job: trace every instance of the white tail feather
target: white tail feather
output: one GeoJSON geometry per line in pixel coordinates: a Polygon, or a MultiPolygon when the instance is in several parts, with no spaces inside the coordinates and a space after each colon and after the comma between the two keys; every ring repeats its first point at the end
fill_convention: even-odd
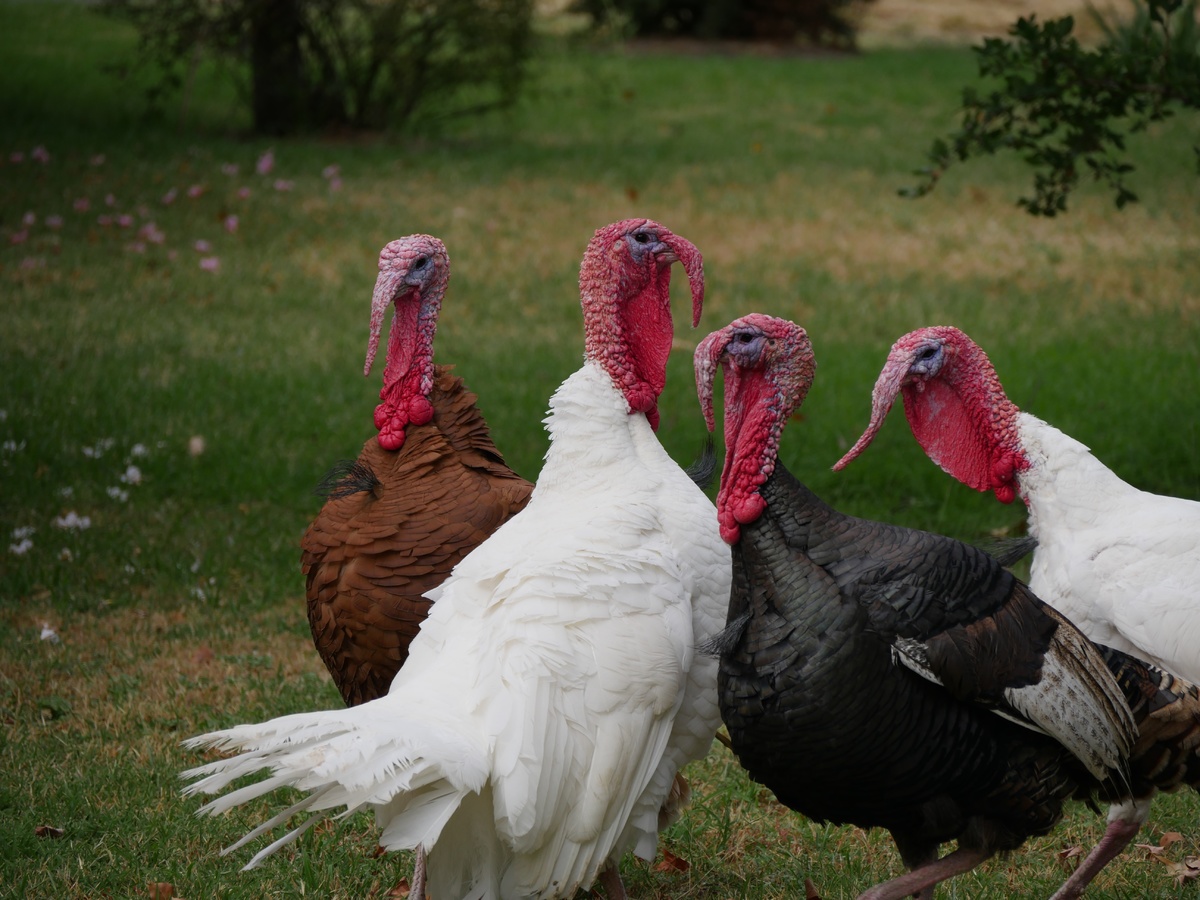
{"type": "MultiPolygon", "coordinates": [[[[189,739],[184,746],[240,751],[238,755],[189,769],[181,777],[199,780],[184,789],[184,795],[219,792],[242,777],[269,769],[270,776],[205,804],[197,813],[215,815],[288,785],[309,792],[306,797],[264,823],[222,852],[227,854],[281,825],[297,813],[346,808],[343,817],[369,805],[375,807],[389,849],[431,847],[465,795],[482,790],[489,766],[484,751],[458,730],[409,717],[399,718],[377,705],[388,703],[388,697],[360,707],[283,717],[258,725],[246,725],[189,739]]],[[[255,855],[246,868],[251,868],[296,838],[321,817],[314,816],[255,855]]]]}

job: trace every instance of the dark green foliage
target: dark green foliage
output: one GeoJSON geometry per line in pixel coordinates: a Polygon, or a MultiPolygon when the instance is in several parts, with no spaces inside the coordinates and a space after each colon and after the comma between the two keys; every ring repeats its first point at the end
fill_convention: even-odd
{"type": "Polygon", "coordinates": [[[1101,20],[1108,39],[1094,50],[1083,47],[1073,33],[1074,20],[1069,16],[1040,23],[1033,17],[1022,18],[1010,29],[1012,40],[988,39],[975,49],[981,78],[994,83],[990,91],[971,86],[964,88],[961,128],[947,139],[935,140],[929,152],[931,167],[921,170],[922,183],[901,193],[914,197],[929,193],[952,163],[1010,150],[1034,169],[1034,195],[1018,201],[1031,214],[1053,216],[1066,210],[1067,198],[1085,173],[1112,189],[1118,209],[1138,198],[1126,181],[1134,169],[1126,154],[1126,138],[1172,115],[1177,108],[1200,109],[1200,42],[1193,0],[1136,0],[1137,13],[1131,22],[1117,26],[1101,20]]]}
{"type": "Polygon", "coordinates": [[[622,21],[635,37],[689,37],[787,42],[802,38],[819,45],[852,49],[855,43],[855,14],[872,0],[580,0],[578,8],[590,14],[598,24],[611,24],[615,21],[622,21]]]}
{"type": "Polygon", "coordinates": [[[103,10],[134,23],[140,35],[138,64],[150,66],[160,74],[149,96],[155,105],[181,89],[185,91],[200,58],[211,57],[227,64],[253,114],[254,129],[263,134],[293,133],[321,127],[379,128],[400,126],[419,113],[431,118],[467,114],[510,104],[516,97],[530,49],[532,0],[231,0],[217,5],[199,0],[101,0],[103,10]]]}

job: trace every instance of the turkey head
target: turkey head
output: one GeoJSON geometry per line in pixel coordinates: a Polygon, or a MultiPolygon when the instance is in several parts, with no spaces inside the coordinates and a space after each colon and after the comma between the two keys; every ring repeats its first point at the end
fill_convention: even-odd
{"type": "Polygon", "coordinates": [[[409,424],[420,425],[429,422],[434,413],[427,396],[433,385],[433,341],[441,304],[449,278],[449,258],[444,244],[434,236],[415,234],[389,242],[379,255],[379,273],[373,293],[369,340],[363,375],[369,374],[377,351],[384,315],[389,304],[395,307],[388,341],[381,399],[373,415],[380,445],[386,450],[398,450],[404,443],[405,429],[409,424]]]}

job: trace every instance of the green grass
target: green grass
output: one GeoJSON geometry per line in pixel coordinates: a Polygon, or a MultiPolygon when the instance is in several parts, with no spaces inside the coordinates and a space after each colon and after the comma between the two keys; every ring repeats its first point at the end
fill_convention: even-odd
{"type": "MultiPolygon", "coordinates": [[[[308,639],[296,541],[321,502],[310,491],[333,461],[355,455],[368,433],[379,381],[360,375],[377,252],[390,238],[420,230],[444,237],[454,264],[436,349],[479,392],[498,444],[519,472],[534,478],[546,443],[539,423],[549,395],[582,356],[576,267],[593,229],[625,215],[651,215],[696,243],[705,254],[709,293],[701,330],[679,334],[687,343],[751,310],[791,316],[810,329],[820,364],[815,389],[784,437],[784,462],[831,502],[848,511],[979,540],[1020,526],[1023,514],[956,484],[924,459],[900,420],[890,422],[870,452],[838,476],[828,470],[868,421],[870,388],[892,340],[916,326],[959,324],[989,350],[1013,399],[1082,440],[1127,480],[1151,490],[1200,498],[1200,217],[1189,147],[1199,139],[1196,121],[1178,120],[1133,143],[1141,205],[1119,214],[1096,189],[1084,189],[1066,219],[1035,222],[1014,207],[1027,176],[1009,160],[952,171],[936,195],[918,202],[896,198],[931,138],[951,125],[959,85],[974,72],[969,53],[952,49],[882,50],[857,57],[676,56],[581,47],[548,46],[527,99],[513,112],[430,134],[268,141],[240,136],[244,121],[211,71],[200,71],[183,128],[176,107],[157,121],[141,117],[137,84],[117,82],[101,68],[132,45],[126,30],[76,4],[0,3],[0,295],[0,826],[0,895],[87,898],[148,896],[148,883],[171,882],[178,897],[383,896],[407,871],[404,858],[377,859],[368,816],[317,831],[252,874],[236,871],[249,854],[216,855],[276,803],[201,822],[178,793],[177,772],[199,760],[177,742],[212,727],[339,703],[308,639]],[[152,218],[166,238],[134,253],[135,231],[152,218]],[[256,175],[253,164],[270,147],[278,161],[271,177],[256,175]],[[83,532],[54,527],[69,511],[91,519],[83,532]],[[22,527],[34,527],[28,553],[8,552],[22,527]],[[134,227],[101,226],[97,216],[126,213],[134,227]],[[332,192],[322,169],[338,164],[344,188],[332,192]],[[218,273],[200,270],[202,255],[220,257],[218,273]],[[64,829],[60,839],[36,836],[40,824],[64,829]],[[51,153],[46,165],[29,159],[38,144],[51,153]],[[45,622],[62,642],[39,640],[45,622]],[[141,482],[120,481],[132,463],[141,482]]],[[[627,864],[627,882],[639,897],[793,897],[810,877],[825,898],[846,897],[899,870],[888,840],[853,829],[818,826],[782,809],[720,749],[691,769],[695,803],[663,843],[692,864],[683,874],[627,864]]],[[[1062,875],[1055,853],[1098,838],[1104,818],[1080,808],[1054,834],[943,889],[942,897],[1045,896],[1062,875]]],[[[687,463],[705,439],[685,351],[672,357],[660,435],[675,458],[687,463]]],[[[1106,898],[1195,896],[1139,849],[1108,869],[1089,897],[1106,898]]],[[[1158,800],[1145,840],[1176,829],[1186,838],[1163,854],[1176,861],[1197,852],[1197,801],[1191,792],[1158,800]]]]}

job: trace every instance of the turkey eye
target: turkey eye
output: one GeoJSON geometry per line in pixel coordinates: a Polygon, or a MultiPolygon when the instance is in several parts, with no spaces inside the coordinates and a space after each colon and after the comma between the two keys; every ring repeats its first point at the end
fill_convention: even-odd
{"type": "Polygon", "coordinates": [[[420,256],[415,260],[413,264],[413,268],[417,270],[424,268],[428,263],[430,259],[426,256],[420,256]]]}
{"type": "Polygon", "coordinates": [[[915,359],[920,362],[928,361],[935,357],[938,353],[940,348],[933,346],[928,346],[920,350],[915,359]]]}
{"type": "Polygon", "coordinates": [[[638,243],[645,244],[651,242],[651,237],[645,232],[638,232],[634,234],[634,238],[638,243]]]}

